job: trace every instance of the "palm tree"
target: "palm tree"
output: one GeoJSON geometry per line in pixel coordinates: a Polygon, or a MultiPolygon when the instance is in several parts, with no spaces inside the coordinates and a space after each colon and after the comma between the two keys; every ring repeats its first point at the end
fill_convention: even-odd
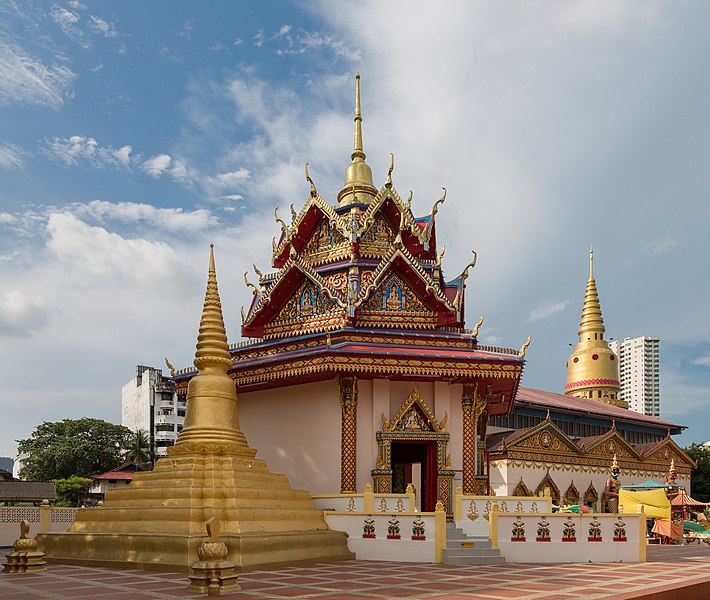
{"type": "Polygon", "coordinates": [[[150,442],[148,432],[142,429],[140,429],[133,432],[128,441],[126,448],[127,451],[124,457],[125,461],[134,463],[138,465],[146,467],[152,464],[152,454],[150,446],[150,442]]]}

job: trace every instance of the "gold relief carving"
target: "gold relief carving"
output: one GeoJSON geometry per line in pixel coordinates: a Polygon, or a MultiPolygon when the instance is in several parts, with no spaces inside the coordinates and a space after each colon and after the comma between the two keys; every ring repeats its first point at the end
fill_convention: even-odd
{"type": "MultiPolygon", "coordinates": [[[[374,274],[374,270],[362,270],[360,276],[360,283],[361,289],[367,287],[372,279],[374,274]]],[[[390,343],[393,341],[389,340],[387,341],[390,343]]]]}
{"type": "Polygon", "coordinates": [[[388,508],[387,503],[385,498],[382,498],[379,505],[379,512],[388,512],[388,508]]]}
{"type": "Polygon", "coordinates": [[[180,455],[205,454],[232,455],[238,455],[254,457],[257,451],[256,449],[248,448],[245,449],[238,445],[211,443],[184,442],[167,448],[167,455],[170,457],[176,457],[180,455]]]}
{"type": "Polygon", "coordinates": [[[506,501],[502,501],[500,507],[500,512],[509,512],[508,506],[506,501]]]}
{"type": "Polygon", "coordinates": [[[355,502],[354,498],[351,497],[349,500],[347,509],[349,513],[350,512],[355,512],[356,509],[355,502]]]}
{"type": "Polygon", "coordinates": [[[474,501],[470,501],[468,510],[467,515],[468,519],[475,521],[479,518],[479,513],[478,513],[476,504],[474,501]]]}
{"type": "Polygon", "coordinates": [[[347,283],[347,275],[343,272],[324,276],[324,278],[328,283],[332,287],[342,293],[346,293],[347,283]]]}
{"type": "Polygon", "coordinates": [[[384,418],[384,413],[382,413],[383,431],[405,431],[410,430],[427,431],[441,433],[445,433],[445,429],[441,428],[433,413],[419,392],[417,385],[415,385],[413,390],[397,411],[392,419],[388,421],[384,418]]]}
{"type": "Polygon", "coordinates": [[[396,512],[404,512],[404,504],[402,499],[400,497],[397,501],[396,506],[396,512]]]}
{"type": "Polygon", "coordinates": [[[492,507],[491,501],[487,501],[484,508],[483,517],[485,520],[489,520],[489,516],[491,511],[491,507],[492,507]]]}

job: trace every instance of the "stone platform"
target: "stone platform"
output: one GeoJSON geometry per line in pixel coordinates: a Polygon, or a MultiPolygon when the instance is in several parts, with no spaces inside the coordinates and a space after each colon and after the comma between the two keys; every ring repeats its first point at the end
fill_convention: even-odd
{"type": "MultiPolygon", "coordinates": [[[[568,565],[515,564],[463,567],[430,564],[365,561],[348,561],[337,563],[323,563],[242,574],[239,579],[242,590],[220,596],[226,600],[292,598],[321,598],[331,600],[350,600],[372,598],[421,598],[441,600],[499,600],[506,598],[525,600],[673,600],[702,600],[710,598],[710,546],[648,547],[648,563],[568,565]]],[[[201,598],[206,596],[187,592],[187,576],[177,573],[154,573],[132,570],[113,570],[64,565],[50,565],[48,571],[35,574],[0,574],[0,597],[4,600],[54,600],[99,598],[122,600],[201,598]]]]}

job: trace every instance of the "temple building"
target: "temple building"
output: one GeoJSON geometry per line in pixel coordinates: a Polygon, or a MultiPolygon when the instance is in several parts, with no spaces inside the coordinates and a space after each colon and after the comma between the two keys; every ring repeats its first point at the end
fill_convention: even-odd
{"type": "Polygon", "coordinates": [[[492,416],[488,428],[487,448],[491,474],[490,489],[498,495],[521,495],[538,494],[545,488],[549,489],[554,502],[581,503],[603,510],[602,494],[613,458],[617,456],[622,484],[639,483],[651,478],[660,483],[665,482],[672,460],[677,467],[678,483],[690,490],[690,471],[694,465],[692,459],[670,437],[681,432],[686,427],[629,410],[627,403],[619,398],[619,361],[604,338],[605,332],[597,286],[593,273],[593,253],[590,248],[589,273],[578,334],[580,338],[566,364],[567,378],[564,394],[520,388],[511,414],[492,416]]]}
{"type": "MultiPolygon", "coordinates": [[[[257,285],[244,280],[254,291],[250,309],[242,312],[242,335],[249,340],[230,346],[232,365],[229,372],[238,391],[241,426],[273,470],[287,474],[293,485],[317,493],[362,491],[367,483],[380,492],[403,492],[408,482],[416,485],[420,510],[431,511],[440,498],[450,513],[454,485],[461,485],[466,493],[485,493],[488,477],[484,442],[488,416],[509,414],[518,389],[528,342],[519,350],[481,346],[476,336],[482,320],[470,331],[464,324],[466,282],[476,257],[451,280],[443,275],[435,218],[446,197],[446,190],[427,215],[416,217],[411,210],[411,197],[403,201],[393,185],[394,158],[382,187],[375,187],[363,147],[359,74],[356,80],[354,149],[335,203],[330,205],[318,192],[306,169],[310,193],[300,212],[293,211],[290,225],[277,217],[281,232],[272,242],[272,271],[264,274],[256,267],[257,285]]],[[[178,395],[183,396],[195,370],[172,372],[178,395]]]]}
{"type": "MultiPolygon", "coordinates": [[[[464,323],[466,284],[476,258],[450,280],[443,273],[435,220],[447,191],[424,217],[413,215],[410,198],[403,201],[393,183],[394,158],[381,188],[375,187],[363,147],[359,74],[356,83],[354,147],[343,184],[332,205],[320,195],[305,166],[310,193],[299,213],[292,209],[290,225],[274,214],[281,231],[272,241],[272,271],[263,272],[255,266],[256,285],[243,276],[254,295],[250,307],[242,312],[242,342],[230,345],[230,374],[237,388],[241,426],[273,470],[287,474],[293,485],[315,494],[361,492],[368,483],[377,492],[403,492],[409,482],[416,487],[420,511],[432,511],[438,498],[451,514],[452,493],[459,484],[465,494],[530,495],[549,489],[555,501],[582,501],[598,508],[612,459],[617,454],[623,484],[664,477],[673,458],[682,484],[688,484],[692,462],[670,437],[684,427],[629,411],[619,396],[618,360],[607,344],[590,251],[590,269],[579,331],[579,341],[568,362],[565,395],[519,388],[528,340],[518,350],[480,345],[477,336],[484,317],[470,330],[464,323]]],[[[195,369],[170,370],[179,398],[184,398],[195,369]]]]}

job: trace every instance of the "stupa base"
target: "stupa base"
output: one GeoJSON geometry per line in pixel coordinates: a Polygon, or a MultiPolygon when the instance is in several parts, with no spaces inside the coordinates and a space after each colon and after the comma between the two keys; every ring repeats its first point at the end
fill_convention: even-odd
{"type": "MultiPolygon", "coordinates": [[[[178,572],[189,572],[191,566],[199,560],[197,551],[201,543],[205,541],[205,535],[130,533],[94,533],[68,532],[39,534],[36,538],[49,563],[71,564],[84,566],[178,572]]],[[[234,563],[236,572],[241,572],[301,563],[324,562],[355,559],[355,555],[346,546],[347,533],[329,530],[274,533],[255,533],[237,534],[226,532],[220,533],[220,541],[226,544],[229,550],[228,560],[234,563]]]]}

